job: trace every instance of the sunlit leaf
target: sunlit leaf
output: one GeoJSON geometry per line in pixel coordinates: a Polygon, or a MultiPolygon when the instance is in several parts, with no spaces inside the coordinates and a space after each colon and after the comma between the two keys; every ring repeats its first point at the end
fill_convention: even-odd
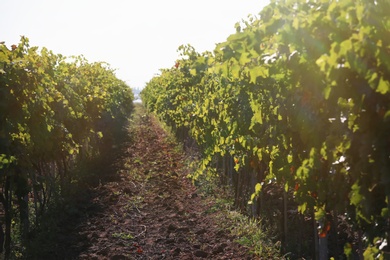
{"type": "Polygon", "coordinates": [[[255,193],[259,193],[261,191],[262,187],[263,186],[259,183],[258,182],[255,186],[255,193]]]}
{"type": "Polygon", "coordinates": [[[382,94],[385,94],[389,92],[390,90],[390,82],[386,80],[381,77],[378,84],[376,91],[382,94]]]}
{"type": "Polygon", "coordinates": [[[268,69],[263,67],[256,67],[252,69],[251,68],[249,72],[250,76],[250,82],[252,83],[256,83],[256,82],[259,77],[264,78],[268,77],[269,76],[268,71],[268,69]]]}

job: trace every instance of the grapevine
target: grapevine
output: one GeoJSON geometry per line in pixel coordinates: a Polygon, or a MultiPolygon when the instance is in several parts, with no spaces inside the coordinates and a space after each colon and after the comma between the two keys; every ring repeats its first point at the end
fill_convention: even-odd
{"type": "Polygon", "coordinates": [[[194,177],[207,167],[217,165],[223,174],[228,174],[234,187],[236,199],[253,203],[261,196],[263,186],[270,183],[279,187],[297,203],[299,212],[313,215],[319,227],[317,239],[327,239],[331,219],[341,215],[346,216],[357,230],[364,230],[366,252],[359,256],[381,255],[377,241],[389,241],[390,147],[390,65],[388,57],[390,52],[390,5],[385,1],[276,1],[271,2],[259,14],[236,26],[236,33],[229,36],[226,41],[217,45],[213,52],[197,53],[190,45],[179,48],[182,56],[172,68],[164,70],[148,83],[142,94],[145,105],[175,130],[184,128],[188,138],[193,138],[201,149],[203,157],[202,168],[194,177]],[[234,168],[217,164],[224,160],[231,160],[234,168]]]}

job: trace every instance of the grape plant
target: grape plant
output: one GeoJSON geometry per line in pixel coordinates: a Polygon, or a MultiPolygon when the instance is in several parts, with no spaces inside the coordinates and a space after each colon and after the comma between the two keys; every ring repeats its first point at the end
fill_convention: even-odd
{"type": "MultiPolygon", "coordinates": [[[[279,192],[282,199],[282,222],[285,249],[288,243],[288,204],[295,203],[298,213],[308,215],[314,220],[313,256],[326,259],[331,256],[337,258],[342,254],[347,257],[384,258],[390,251],[387,245],[390,241],[390,3],[385,0],[330,1],[326,0],[274,0],[258,14],[236,24],[236,33],[231,35],[211,52],[198,53],[189,45],[179,47],[181,56],[172,68],[164,69],[148,83],[142,94],[142,99],[149,110],[154,112],[176,132],[179,137],[195,140],[202,154],[201,169],[191,177],[204,173],[207,167],[215,167],[220,177],[232,186],[237,206],[248,209],[253,216],[265,209],[264,190],[271,186],[279,192]],[[358,236],[358,242],[343,241],[342,252],[329,254],[328,241],[342,218],[358,236]]],[[[338,238],[333,238],[334,244],[338,244],[338,238]]]]}
{"type": "Polygon", "coordinates": [[[107,64],[99,62],[90,63],[83,57],[67,57],[55,54],[46,48],[30,47],[28,38],[21,37],[20,43],[9,48],[2,42],[0,46],[0,199],[4,213],[4,232],[6,256],[10,255],[12,233],[16,233],[13,223],[19,223],[21,241],[27,242],[30,233],[40,226],[42,217],[47,210],[55,195],[68,193],[72,182],[78,177],[71,173],[79,162],[103,154],[110,145],[114,145],[117,132],[121,131],[132,109],[133,93],[127,85],[116,77],[114,71],[107,64]]]}

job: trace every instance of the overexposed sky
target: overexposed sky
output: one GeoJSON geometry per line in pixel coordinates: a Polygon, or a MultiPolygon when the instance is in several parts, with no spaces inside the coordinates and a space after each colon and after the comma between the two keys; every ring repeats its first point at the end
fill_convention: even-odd
{"type": "Polygon", "coordinates": [[[224,41],[231,34],[235,32],[234,24],[246,18],[250,14],[258,14],[270,0],[141,0],[135,1],[127,0],[0,0],[0,42],[5,41],[7,46],[18,43],[21,35],[29,37],[31,46],[46,47],[54,52],[68,56],[73,55],[84,55],[89,62],[104,61],[110,64],[116,71],[117,77],[125,81],[133,88],[142,88],[162,68],[172,67],[178,56],[177,48],[183,44],[191,44],[199,52],[212,51],[217,43],[224,41]]]}

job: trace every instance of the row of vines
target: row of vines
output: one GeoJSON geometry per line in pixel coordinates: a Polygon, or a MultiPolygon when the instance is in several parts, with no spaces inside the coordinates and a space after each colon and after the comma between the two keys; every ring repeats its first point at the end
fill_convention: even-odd
{"type": "Polygon", "coordinates": [[[153,78],[142,92],[143,103],[176,131],[177,136],[195,140],[202,154],[202,170],[212,166],[223,180],[233,188],[237,205],[255,216],[267,210],[267,194],[277,191],[280,197],[280,211],[283,248],[284,252],[315,249],[308,255],[301,251],[300,256],[324,259],[329,257],[368,258],[383,258],[390,251],[387,246],[390,240],[390,3],[385,0],[346,0],[342,1],[316,0],[274,0],[257,15],[235,25],[236,33],[229,36],[226,41],[216,45],[213,52],[198,53],[190,46],[180,46],[181,57],[172,68],[161,70],[161,74],[153,78]],[[304,227],[294,227],[292,220],[297,213],[312,221],[310,239],[291,234],[289,228],[297,232],[304,227]],[[339,230],[341,223],[347,226],[343,233],[339,230]],[[306,240],[310,242],[306,249],[301,249],[306,240]],[[352,233],[348,237],[345,230],[352,233]]]}
{"type": "Polygon", "coordinates": [[[132,109],[133,94],[128,86],[116,77],[113,70],[105,63],[90,63],[83,57],[68,58],[54,54],[45,48],[30,47],[27,37],[22,37],[19,44],[8,47],[3,42],[0,45],[0,196],[2,217],[1,218],[0,240],[2,249],[4,244],[6,257],[10,257],[11,249],[16,247],[11,238],[26,245],[32,234],[41,226],[43,217],[53,200],[70,192],[70,185],[79,178],[72,173],[78,163],[102,154],[113,145],[127,118],[132,109]]]}

